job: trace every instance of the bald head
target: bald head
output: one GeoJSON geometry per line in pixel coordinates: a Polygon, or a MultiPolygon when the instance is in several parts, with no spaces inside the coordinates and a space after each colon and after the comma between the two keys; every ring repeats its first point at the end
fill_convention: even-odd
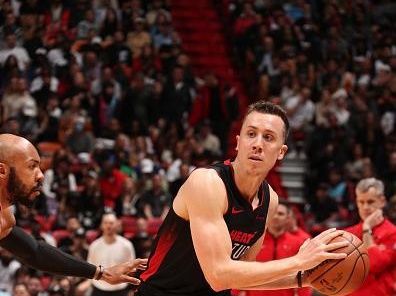
{"type": "Polygon", "coordinates": [[[6,202],[9,204],[19,202],[25,205],[31,205],[35,199],[40,193],[41,187],[44,177],[40,167],[40,158],[38,153],[34,146],[26,139],[12,134],[0,134],[0,197],[3,203],[6,202]]]}
{"type": "Polygon", "coordinates": [[[26,139],[22,137],[11,134],[0,134],[0,162],[8,164],[13,161],[22,154],[25,154],[32,150],[36,150],[32,144],[26,139]]]}

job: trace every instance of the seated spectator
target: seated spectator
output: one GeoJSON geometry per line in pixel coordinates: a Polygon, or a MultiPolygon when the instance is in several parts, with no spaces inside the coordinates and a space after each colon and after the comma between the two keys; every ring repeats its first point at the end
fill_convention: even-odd
{"type": "Polygon", "coordinates": [[[78,190],[75,176],[71,171],[71,163],[67,155],[64,155],[62,150],[60,150],[55,153],[53,161],[53,167],[44,172],[43,192],[47,199],[47,204],[48,210],[51,215],[57,213],[62,202],[66,202],[67,197],[71,194],[76,194],[78,190]]]}
{"type": "Polygon", "coordinates": [[[14,55],[16,59],[18,64],[18,69],[22,72],[26,71],[28,68],[31,61],[31,60],[28,53],[24,47],[17,45],[17,38],[14,32],[10,31],[5,33],[5,46],[4,48],[0,50],[0,63],[2,66],[10,55],[14,55]]]}
{"type": "Polygon", "coordinates": [[[31,295],[28,290],[27,285],[24,283],[18,283],[14,286],[13,291],[13,296],[31,296],[31,295]]]}
{"type": "Polygon", "coordinates": [[[89,129],[89,123],[84,118],[80,117],[75,121],[73,130],[66,140],[66,145],[69,150],[76,155],[82,153],[92,153],[94,149],[95,141],[94,135],[92,133],[89,129]]]}
{"type": "Polygon", "coordinates": [[[210,122],[206,121],[201,125],[197,137],[198,144],[202,145],[203,149],[207,151],[215,157],[217,157],[221,155],[221,150],[220,141],[218,137],[214,134],[212,132],[211,126],[210,122]]]}
{"type": "Polygon", "coordinates": [[[139,18],[135,18],[134,23],[134,29],[132,32],[128,33],[126,42],[132,52],[132,55],[134,59],[140,57],[142,53],[143,48],[147,46],[151,46],[152,41],[150,35],[145,28],[146,24],[145,19],[137,17],[139,18]]]}
{"type": "Polygon", "coordinates": [[[137,216],[139,207],[140,197],[137,186],[136,182],[131,178],[127,177],[124,182],[122,191],[120,197],[116,200],[115,213],[119,216],[137,216]]]}
{"type": "Polygon", "coordinates": [[[148,219],[155,218],[160,218],[164,219],[169,210],[170,206],[171,198],[169,194],[163,187],[163,182],[162,177],[158,174],[154,174],[151,179],[152,181],[152,189],[149,190],[143,193],[141,199],[141,207],[143,211],[144,216],[148,219]]]}
{"type": "Polygon", "coordinates": [[[25,107],[30,108],[30,112],[37,115],[37,107],[36,102],[27,89],[27,83],[25,79],[21,78],[15,77],[11,79],[10,83],[5,92],[2,100],[3,116],[4,121],[11,117],[18,117],[22,114],[25,107]]]}
{"type": "Polygon", "coordinates": [[[11,295],[13,288],[14,283],[15,285],[15,275],[16,271],[20,268],[21,264],[20,262],[15,259],[11,253],[6,250],[2,248],[0,248],[0,291],[2,291],[8,293],[8,295],[11,295]]]}
{"type": "Polygon", "coordinates": [[[114,209],[117,201],[120,198],[124,184],[126,176],[120,171],[116,168],[114,163],[109,158],[103,162],[101,176],[99,180],[101,194],[103,198],[105,208],[114,209]]]}
{"type": "Polygon", "coordinates": [[[79,22],[77,26],[77,39],[87,39],[89,35],[90,30],[95,30],[97,31],[98,29],[95,23],[95,17],[93,9],[89,9],[85,11],[85,15],[84,19],[79,22]]]}
{"type": "Polygon", "coordinates": [[[27,287],[30,295],[33,296],[48,296],[48,294],[46,293],[42,284],[39,276],[37,275],[31,275],[27,283],[27,287]]]}

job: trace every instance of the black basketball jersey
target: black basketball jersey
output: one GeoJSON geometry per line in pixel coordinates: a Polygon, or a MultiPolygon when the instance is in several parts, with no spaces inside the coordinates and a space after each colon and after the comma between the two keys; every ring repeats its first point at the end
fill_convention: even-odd
{"type": "MultiPolygon", "coordinates": [[[[230,291],[215,292],[210,287],[204,276],[195,253],[191,235],[189,222],[178,216],[171,207],[169,212],[157,234],[149,260],[147,270],[141,274],[142,284],[139,289],[142,295],[189,295],[196,296],[219,295],[230,295],[230,291]]],[[[241,196],[234,181],[233,170],[230,161],[226,161],[209,167],[215,169],[225,184],[228,200],[228,208],[224,216],[232,242],[232,250],[231,259],[238,260],[264,233],[270,197],[268,184],[264,181],[261,185],[258,194],[259,206],[253,210],[251,204],[241,196]]]]}

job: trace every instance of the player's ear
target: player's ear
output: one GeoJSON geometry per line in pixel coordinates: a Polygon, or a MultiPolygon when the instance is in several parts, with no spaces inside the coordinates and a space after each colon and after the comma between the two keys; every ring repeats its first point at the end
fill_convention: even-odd
{"type": "Polygon", "coordinates": [[[281,148],[277,159],[280,160],[282,160],[284,157],[288,149],[288,146],[286,145],[282,145],[282,147],[281,148]]]}
{"type": "Polygon", "coordinates": [[[236,135],[237,144],[235,150],[238,151],[239,147],[239,142],[240,136],[238,135],[236,135]]]}
{"type": "Polygon", "coordinates": [[[8,170],[7,169],[7,165],[5,163],[1,162],[0,163],[0,179],[2,179],[6,177],[7,175],[8,170]]]}

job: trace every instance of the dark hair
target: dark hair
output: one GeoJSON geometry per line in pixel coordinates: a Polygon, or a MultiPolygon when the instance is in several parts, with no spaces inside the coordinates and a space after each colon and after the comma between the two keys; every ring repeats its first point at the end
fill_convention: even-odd
{"type": "Polygon", "coordinates": [[[284,142],[286,142],[289,133],[290,127],[289,121],[286,114],[286,111],[281,107],[280,106],[270,102],[262,100],[260,100],[256,102],[249,105],[243,120],[244,121],[249,114],[253,112],[257,112],[265,114],[270,114],[275,115],[281,118],[284,123],[285,128],[284,131],[284,142]]]}
{"type": "Polygon", "coordinates": [[[290,202],[287,200],[283,198],[279,197],[278,201],[278,205],[284,205],[282,206],[286,207],[288,214],[291,211],[290,202]]]}

